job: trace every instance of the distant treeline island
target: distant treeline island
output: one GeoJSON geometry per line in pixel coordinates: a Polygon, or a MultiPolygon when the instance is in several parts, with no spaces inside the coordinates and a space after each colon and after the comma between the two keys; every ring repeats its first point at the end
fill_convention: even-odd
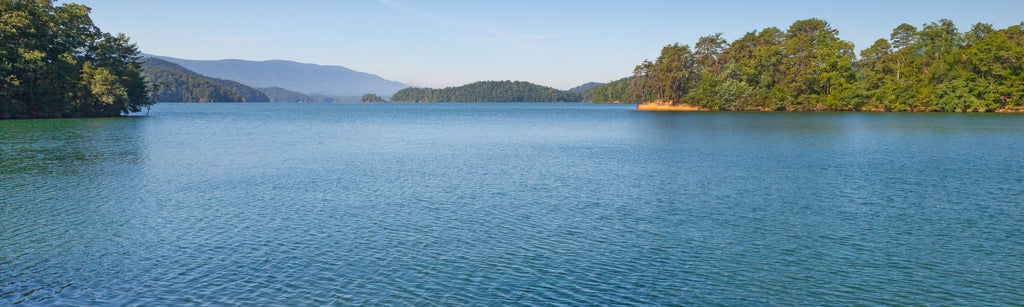
{"type": "Polygon", "coordinates": [[[563,91],[552,88],[521,81],[481,81],[457,87],[450,87],[441,89],[419,88],[406,88],[394,94],[390,99],[394,102],[578,102],[583,100],[583,96],[579,92],[563,91]]]}
{"type": "MultiPolygon", "coordinates": [[[[838,37],[839,32],[821,19],[798,20],[785,31],[773,27],[747,33],[730,43],[717,34],[702,37],[693,45],[667,44],[654,61],[645,60],[634,68],[633,75],[607,84],[590,83],[565,91],[521,81],[484,81],[443,89],[405,88],[390,96],[390,102],[557,102],[642,103],[638,108],[654,110],[815,111],[1024,112],[1024,23],[1001,29],[979,22],[963,33],[946,18],[917,27],[903,23],[856,56],[853,44],[838,37]]],[[[112,35],[101,31],[90,20],[88,6],[70,3],[55,5],[56,1],[0,0],[0,113],[1,118],[74,117],[113,116],[138,111],[158,101],[205,102],[228,101],[240,102],[275,101],[312,102],[346,101],[381,102],[388,98],[373,93],[349,98],[307,94],[275,86],[247,84],[198,74],[177,64],[156,58],[144,58],[126,35],[112,35]]],[[[341,67],[326,67],[318,71],[351,76],[354,80],[382,88],[405,85],[341,67]]],[[[234,61],[246,65],[316,66],[283,61],[259,63],[234,61]]]]}

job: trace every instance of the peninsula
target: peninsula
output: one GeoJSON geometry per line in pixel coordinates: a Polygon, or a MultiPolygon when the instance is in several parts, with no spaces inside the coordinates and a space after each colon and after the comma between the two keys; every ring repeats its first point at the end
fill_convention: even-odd
{"type": "Polygon", "coordinates": [[[819,18],[796,21],[785,31],[773,27],[751,32],[730,43],[719,34],[702,37],[692,46],[675,44],[665,46],[654,62],[646,60],[636,67],[632,76],[587,90],[587,100],[595,102],[631,101],[640,103],[639,110],[674,111],[730,110],[735,111],[887,111],[912,112],[1024,112],[1024,23],[1000,29],[979,22],[963,33],[949,20],[944,19],[917,27],[905,23],[896,27],[887,39],[879,39],[855,56],[852,43],[839,39],[837,30],[819,18]]]}
{"type": "Polygon", "coordinates": [[[150,88],[142,77],[139,49],[124,34],[114,35],[101,31],[91,22],[88,6],[71,3],[54,6],[51,1],[0,1],[0,10],[3,14],[3,21],[0,25],[0,86],[0,119],[13,118],[108,117],[138,111],[154,103],[149,97],[150,88]]]}

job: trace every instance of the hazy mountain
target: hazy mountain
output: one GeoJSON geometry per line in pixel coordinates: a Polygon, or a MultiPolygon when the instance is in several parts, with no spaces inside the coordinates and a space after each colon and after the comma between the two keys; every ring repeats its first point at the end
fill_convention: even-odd
{"type": "Polygon", "coordinates": [[[327,96],[353,96],[358,97],[367,93],[372,93],[384,96],[389,96],[409,85],[384,79],[376,75],[356,71],[340,66],[328,66],[280,60],[259,61],[237,60],[233,59],[223,60],[191,60],[160,56],[155,56],[180,65],[188,69],[204,75],[237,81],[250,86],[262,88],[277,87],[307,94],[319,94],[327,96]]]}
{"type": "Polygon", "coordinates": [[[588,82],[570,89],[567,91],[574,92],[583,92],[589,89],[591,89],[605,84],[606,83],[592,82],[588,82]]]}
{"type": "Polygon", "coordinates": [[[449,87],[441,89],[421,88],[407,88],[400,91],[391,96],[391,101],[396,102],[577,102],[582,100],[581,93],[563,91],[548,87],[521,81],[481,81],[457,87],[449,87]]]}
{"type": "Polygon", "coordinates": [[[269,87],[267,88],[257,88],[257,90],[261,91],[269,98],[271,102],[315,102],[310,97],[302,93],[292,91],[278,87],[269,87]]]}
{"type": "Polygon", "coordinates": [[[154,94],[158,101],[163,102],[269,102],[269,98],[261,92],[243,84],[233,81],[214,78],[201,75],[176,64],[153,57],[147,57],[142,60],[143,68],[143,75],[147,82],[159,84],[159,90],[154,94]]]}
{"type": "Polygon", "coordinates": [[[316,94],[310,94],[309,97],[315,102],[359,102],[361,96],[327,96],[316,94]]]}
{"type": "Polygon", "coordinates": [[[267,88],[256,88],[260,91],[267,95],[271,102],[314,102],[318,103],[323,102],[355,102],[359,101],[360,97],[354,96],[328,96],[317,94],[310,94],[308,95],[294,91],[289,90],[278,87],[269,87],[267,88]]]}

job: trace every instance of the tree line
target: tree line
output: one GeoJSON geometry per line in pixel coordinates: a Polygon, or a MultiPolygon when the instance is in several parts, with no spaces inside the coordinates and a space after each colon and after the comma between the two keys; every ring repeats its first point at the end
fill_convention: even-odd
{"type": "Polygon", "coordinates": [[[521,81],[481,81],[457,87],[449,87],[441,89],[421,88],[409,88],[403,89],[391,96],[391,101],[396,102],[577,102],[582,101],[583,97],[582,93],[565,91],[521,81]]]}
{"type": "Polygon", "coordinates": [[[583,96],[584,101],[606,103],[618,103],[639,102],[639,100],[631,99],[630,87],[632,84],[632,77],[626,77],[624,78],[583,90],[581,93],[583,96]]]}
{"type": "Polygon", "coordinates": [[[855,56],[853,44],[838,37],[838,31],[821,19],[797,20],[785,31],[773,27],[750,32],[730,43],[719,34],[702,37],[692,46],[675,44],[665,46],[654,62],[646,60],[636,67],[631,77],[606,84],[585,93],[589,101],[600,102],[626,101],[679,103],[715,110],[863,110],[896,111],[981,111],[1022,110],[1024,104],[1024,23],[997,30],[987,23],[978,23],[963,33],[948,19],[924,24],[921,29],[905,23],[896,27],[887,39],[879,39],[855,56]]]}
{"type": "Polygon", "coordinates": [[[70,3],[54,6],[55,0],[0,0],[0,92],[0,118],[35,118],[117,116],[123,113],[136,112],[153,103],[148,97],[149,89],[141,74],[140,54],[137,47],[123,34],[113,35],[103,32],[95,26],[89,16],[90,10],[87,6],[70,3]]]}

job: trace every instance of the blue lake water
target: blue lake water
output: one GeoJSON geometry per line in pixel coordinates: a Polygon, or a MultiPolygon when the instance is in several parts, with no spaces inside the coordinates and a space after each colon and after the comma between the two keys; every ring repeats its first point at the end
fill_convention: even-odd
{"type": "Polygon", "coordinates": [[[736,113],[654,113],[635,111],[632,105],[551,104],[164,104],[155,105],[149,117],[90,119],[0,121],[0,305],[485,305],[854,305],[1014,305],[1024,301],[1024,116],[1008,114],[736,113]]]}

